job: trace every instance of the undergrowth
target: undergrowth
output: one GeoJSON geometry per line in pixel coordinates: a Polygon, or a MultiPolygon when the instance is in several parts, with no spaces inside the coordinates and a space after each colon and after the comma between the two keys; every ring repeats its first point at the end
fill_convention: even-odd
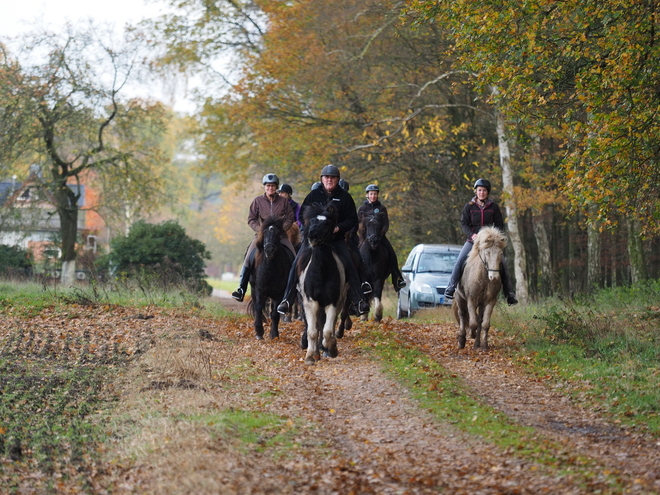
{"type": "Polygon", "coordinates": [[[575,399],[625,425],[644,429],[660,437],[660,298],[660,282],[652,281],[635,287],[608,289],[569,300],[552,300],[520,307],[515,310],[497,311],[493,325],[521,345],[511,350],[517,362],[532,372],[544,376],[549,376],[557,383],[561,383],[575,399]]]}

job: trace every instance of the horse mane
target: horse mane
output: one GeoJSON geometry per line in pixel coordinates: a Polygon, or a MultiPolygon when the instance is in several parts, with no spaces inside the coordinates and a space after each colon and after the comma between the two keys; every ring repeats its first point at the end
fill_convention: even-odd
{"type": "Polygon", "coordinates": [[[298,247],[301,242],[300,228],[296,222],[294,222],[291,227],[286,233],[289,240],[294,247],[298,247]]]}
{"type": "Polygon", "coordinates": [[[304,225],[307,225],[308,221],[313,218],[319,215],[328,215],[335,220],[335,225],[338,220],[338,211],[332,199],[325,204],[317,202],[313,203],[305,208],[303,216],[304,225]]]}
{"type": "Polygon", "coordinates": [[[480,250],[488,249],[494,245],[502,250],[506,248],[508,240],[505,234],[500,230],[494,227],[483,227],[479,232],[475,238],[473,248],[470,253],[469,259],[476,257],[480,250]]]}

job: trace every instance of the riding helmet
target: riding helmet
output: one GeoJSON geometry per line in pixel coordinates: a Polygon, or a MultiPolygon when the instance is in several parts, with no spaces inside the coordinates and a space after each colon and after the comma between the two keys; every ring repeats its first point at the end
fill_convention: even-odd
{"type": "Polygon", "coordinates": [[[339,169],[334,165],[330,164],[324,167],[321,172],[321,177],[325,176],[329,176],[340,177],[340,173],[339,169]]]}
{"type": "Polygon", "coordinates": [[[284,183],[279,187],[278,192],[283,192],[292,195],[293,191],[292,188],[289,184],[284,183]]]}
{"type": "Polygon", "coordinates": [[[365,192],[375,191],[379,191],[379,187],[375,184],[371,184],[366,187],[365,192]]]}
{"type": "Polygon", "coordinates": [[[311,189],[312,191],[317,189],[322,186],[322,183],[320,182],[316,182],[312,185],[311,189]]]}
{"type": "Polygon", "coordinates": [[[350,187],[349,183],[345,180],[344,179],[340,179],[339,182],[339,186],[343,189],[348,192],[350,187]]]}
{"type": "Polygon", "coordinates": [[[473,189],[475,189],[480,186],[486,188],[489,193],[490,193],[491,189],[491,185],[489,181],[485,179],[478,179],[474,184],[473,189]]]}
{"type": "Polygon", "coordinates": [[[265,185],[271,183],[276,185],[279,186],[279,179],[276,174],[270,173],[264,176],[262,180],[262,184],[265,185]]]}

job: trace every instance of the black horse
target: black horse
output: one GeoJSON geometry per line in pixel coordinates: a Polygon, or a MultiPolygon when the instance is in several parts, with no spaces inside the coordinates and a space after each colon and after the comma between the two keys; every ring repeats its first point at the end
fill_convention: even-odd
{"type": "Polygon", "coordinates": [[[298,256],[297,269],[299,275],[297,287],[302,299],[306,325],[301,341],[301,347],[307,350],[305,362],[313,365],[320,357],[320,350],[323,349],[325,357],[334,357],[338,356],[337,339],[342,337],[342,331],[335,331],[338,318],[345,308],[348,290],[348,278],[342,261],[331,245],[335,227],[338,222],[338,211],[330,201],[325,207],[317,204],[305,208],[305,222],[306,240],[298,256]]]}
{"type": "MultiPolygon", "coordinates": [[[[375,321],[381,321],[383,313],[382,294],[385,281],[391,273],[388,251],[381,241],[384,235],[383,231],[385,224],[380,213],[364,216],[361,222],[358,230],[361,240],[359,244],[359,252],[362,259],[366,277],[371,284],[373,291],[370,295],[370,301],[374,311],[374,317],[375,321]]],[[[368,315],[364,315],[362,319],[366,320],[368,315]]]]}
{"type": "Polygon", "coordinates": [[[283,218],[269,217],[262,225],[257,237],[254,269],[251,274],[250,280],[252,299],[250,309],[255,319],[254,324],[257,339],[263,339],[264,329],[263,323],[265,310],[270,302],[269,312],[271,321],[271,338],[279,337],[278,327],[280,318],[280,314],[276,310],[277,304],[281,301],[285,291],[288,274],[294,258],[293,253],[282,244],[281,240],[286,237],[283,227],[283,218]]]}

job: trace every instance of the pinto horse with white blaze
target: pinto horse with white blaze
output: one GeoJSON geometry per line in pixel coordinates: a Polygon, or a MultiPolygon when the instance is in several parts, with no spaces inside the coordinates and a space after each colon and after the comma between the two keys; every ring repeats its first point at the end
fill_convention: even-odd
{"type": "Polygon", "coordinates": [[[335,228],[338,222],[338,212],[335,206],[330,202],[324,206],[316,204],[306,207],[304,214],[306,240],[298,256],[297,268],[299,275],[297,288],[301,296],[306,324],[306,336],[304,333],[300,347],[307,348],[305,363],[313,364],[320,359],[320,350],[323,349],[325,357],[334,357],[338,356],[336,326],[338,317],[344,308],[348,291],[348,278],[342,260],[331,245],[335,228]]]}
{"type": "Polygon", "coordinates": [[[263,339],[264,329],[264,313],[269,313],[271,323],[270,337],[275,338],[279,337],[279,325],[280,315],[276,309],[278,303],[283,297],[286,286],[287,276],[294,259],[293,253],[280,241],[286,236],[283,227],[284,218],[269,217],[263,222],[257,235],[254,268],[251,273],[250,280],[252,299],[248,308],[255,318],[254,323],[255,332],[258,339],[263,339]]]}
{"type": "MultiPolygon", "coordinates": [[[[383,312],[382,295],[385,282],[388,277],[391,273],[388,250],[381,241],[384,235],[385,222],[381,213],[375,213],[370,215],[365,216],[360,223],[358,232],[360,237],[359,250],[361,256],[367,279],[371,284],[373,289],[370,295],[371,304],[374,310],[374,321],[381,321],[383,312]]],[[[366,320],[369,315],[364,315],[361,319],[366,320]]]]}
{"type": "Polygon", "coordinates": [[[478,233],[465,264],[463,274],[458,284],[453,305],[454,315],[459,325],[458,342],[459,349],[464,348],[466,343],[466,329],[469,325],[475,348],[488,349],[488,334],[492,312],[497,302],[502,285],[500,274],[500,266],[504,250],[507,244],[507,239],[504,233],[495,227],[483,227],[478,233]]]}

